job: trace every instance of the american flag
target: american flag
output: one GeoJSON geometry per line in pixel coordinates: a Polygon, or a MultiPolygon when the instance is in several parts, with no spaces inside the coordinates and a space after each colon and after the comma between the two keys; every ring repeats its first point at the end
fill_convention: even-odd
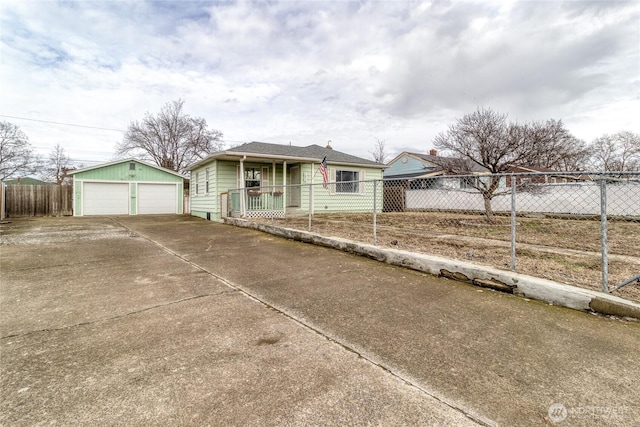
{"type": "Polygon", "coordinates": [[[328,187],[328,174],[326,156],[325,156],[320,164],[319,169],[319,170],[322,175],[323,179],[323,186],[326,190],[328,187]]]}

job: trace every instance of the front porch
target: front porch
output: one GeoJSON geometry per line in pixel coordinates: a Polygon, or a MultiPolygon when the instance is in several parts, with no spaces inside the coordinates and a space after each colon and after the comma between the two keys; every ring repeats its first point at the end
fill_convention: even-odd
{"type": "Polygon", "coordinates": [[[281,189],[268,189],[264,190],[260,188],[252,188],[250,189],[242,189],[234,190],[229,192],[229,216],[234,217],[239,217],[254,218],[258,217],[271,218],[284,218],[286,213],[297,208],[285,206],[285,192],[281,189]]]}

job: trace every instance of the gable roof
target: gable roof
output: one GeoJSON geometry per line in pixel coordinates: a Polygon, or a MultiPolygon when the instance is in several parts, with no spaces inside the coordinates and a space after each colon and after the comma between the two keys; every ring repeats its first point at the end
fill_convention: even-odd
{"type": "MultiPolygon", "coordinates": [[[[443,169],[436,163],[440,160],[458,160],[452,157],[440,156],[433,156],[433,155],[404,151],[398,155],[386,165],[389,166],[401,159],[403,156],[407,156],[412,157],[420,161],[426,162],[431,164],[436,169],[443,169]]],[[[486,173],[489,171],[487,169],[479,165],[474,162],[468,161],[469,169],[471,173],[486,173]]],[[[411,175],[422,175],[420,174],[408,174],[411,175]]],[[[434,172],[430,172],[429,176],[430,175],[434,172]]]]}
{"type": "Polygon", "coordinates": [[[119,164],[124,163],[136,162],[155,169],[172,174],[181,178],[185,179],[185,177],[179,173],[172,170],[168,169],[143,161],[133,158],[124,159],[100,164],[93,166],[74,170],[68,173],[72,175],[92,170],[111,166],[119,164]]]}
{"type": "Polygon", "coordinates": [[[380,163],[341,152],[330,148],[322,147],[316,144],[304,147],[260,142],[250,142],[222,151],[214,153],[202,160],[190,166],[187,170],[192,170],[201,165],[214,159],[235,160],[239,160],[245,156],[252,159],[269,160],[285,160],[320,163],[326,155],[327,163],[337,164],[375,167],[381,169],[387,167],[380,163]]]}

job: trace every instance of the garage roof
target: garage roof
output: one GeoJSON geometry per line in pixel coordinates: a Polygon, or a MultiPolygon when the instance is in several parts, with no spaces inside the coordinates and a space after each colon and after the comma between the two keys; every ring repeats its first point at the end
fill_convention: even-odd
{"type": "Polygon", "coordinates": [[[69,172],[69,175],[72,175],[88,171],[111,166],[119,164],[124,163],[136,162],[147,166],[179,177],[185,179],[185,177],[177,172],[152,164],[133,158],[129,158],[127,159],[119,160],[111,162],[99,164],[94,166],[84,168],[75,170],[69,172]]]}

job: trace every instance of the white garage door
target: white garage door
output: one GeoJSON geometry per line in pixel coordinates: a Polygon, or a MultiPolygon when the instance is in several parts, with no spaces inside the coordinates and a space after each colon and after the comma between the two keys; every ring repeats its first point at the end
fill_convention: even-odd
{"type": "Polygon", "coordinates": [[[178,212],[177,207],[177,186],[174,184],[138,184],[138,214],[174,214],[178,212]]]}
{"type": "Polygon", "coordinates": [[[97,183],[85,182],[83,186],[83,215],[127,215],[129,212],[129,183],[97,183]]]}

